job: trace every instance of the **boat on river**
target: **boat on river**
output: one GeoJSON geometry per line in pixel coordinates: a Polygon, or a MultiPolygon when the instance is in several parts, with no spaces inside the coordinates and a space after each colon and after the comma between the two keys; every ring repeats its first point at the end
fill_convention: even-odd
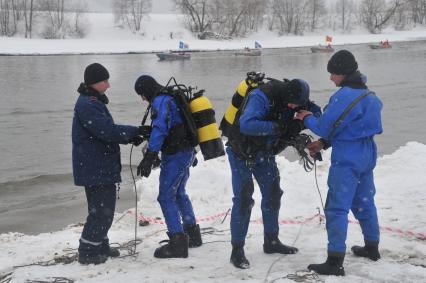
{"type": "Polygon", "coordinates": [[[324,45],[321,45],[313,47],[310,48],[312,53],[330,53],[335,51],[335,49],[330,45],[322,46],[324,45]]]}
{"type": "Polygon", "coordinates": [[[237,56],[260,56],[262,53],[262,46],[256,40],[255,42],[255,47],[254,49],[247,47],[234,53],[237,56]]]}
{"type": "Polygon", "coordinates": [[[187,60],[191,58],[191,56],[189,52],[187,52],[189,46],[182,41],[180,41],[179,44],[179,49],[177,50],[171,50],[167,52],[164,52],[156,53],[156,55],[159,59],[159,61],[168,61],[183,60],[187,60]]]}
{"type": "Polygon", "coordinates": [[[156,54],[160,61],[166,61],[183,60],[187,60],[191,58],[190,53],[186,52],[180,52],[182,51],[177,52],[169,51],[171,52],[166,52],[156,53],[156,54]]]}
{"type": "Polygon", "coordinates": [[[243,49],[234,53],[237,56],[260,56],[262,52],[260,49],[251,49],[247,47],[243,49]]]}
{"type": "Polygon", "coordinates": [[[392,47],[388,41],[387,40],[383,42],[381,42],[378,44],[371,44],[368,46],[372,49],[385,49],[392,48],[392,47]]]}

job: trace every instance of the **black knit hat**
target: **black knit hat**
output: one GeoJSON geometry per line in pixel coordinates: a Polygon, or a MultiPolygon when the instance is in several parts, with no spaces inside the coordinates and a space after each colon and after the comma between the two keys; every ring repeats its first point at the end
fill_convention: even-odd
{"type": "Polygon", "coordinates": [[[306,105],[309,101],[310,88],[307,82],[301,79],[294,79],[289,82],[287,90],[288,99],[288,103],[293,103],[299,105],[306,105]]]}
{"type": "Polygon", "coordinates": [[[327,67],[327,71],[332,74],[341,75],[348,75],[352,74],[358,70],[358,65],[353,54],[350,52],[346,50],[340,50],[333,55],[329,61],[327,67]]]}
{"type": "Polygon", "coordinates": [[[98,63],[94,63],[87,66],[84,73],[84,81],[87,86],[89,86],[102,81],[107,80],[110,78],[109,73],[105,67],[98,63]]]}
{"type": "Polygon", "coordinates": [[[156,80],[152,77],[148,75],[142,75],[136,80],[135,85],[134,87],[137,94],[143,96],[149,101],[151,102],[154,97],[158,94],[163,87],[162,85],[158,84],[156,80]]]}

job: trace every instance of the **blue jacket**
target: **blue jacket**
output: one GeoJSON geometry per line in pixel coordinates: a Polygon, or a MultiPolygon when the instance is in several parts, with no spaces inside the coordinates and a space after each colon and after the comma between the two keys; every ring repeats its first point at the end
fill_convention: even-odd
{"type": "Polygon", "coordinates": [[[332,137],[330,135],[334,124],[347,107],[359,96],[369,90],[360,88],[357,89],[346,86],[340,89],[334,94],[331,97],[328,104],[324,109],[322,117],[308,116],[303,120],[306,127],[319,136],[331,143],[331,145],[337,141],[351,141],[373,136],[382,132],[381,113],[382,103],[376,95],[370,94],[365,97],[358,102],[335,130],[332,137]]]}
{"type": "Polygon", "coordinates": [[[149,150],[157,152],[161,151],[164,144],[165,140],[170,133],[171,128],[175,126],[183,123],[182,117],[179,109],[174,99],[170,95],[164,94],[160,94],[153,99],[152,104],[152,130],[149,141],[148,148],[149,150]]]}
{"type": "Polygon", "coordinates": [[[79,89],[80,95],[75,105],[72,129],[72,144],[73,172],[75,185],[80,186],[96,186],[116,183],[121,182],[121,170],[120,149],[119,144],[126,144],[138,135],[138,128],[133,126],[116,125],[104,102],[100,100],[104,96],[82,85],[79,89]]]}
{"type": "MultiPolygon", "coordinates": [[[[253,136],[270,136],[269,141],[271,144],[278,138],[274,124],[277,123],[272,121],[267,117],[271,109],[269,100],[265,93],[259,89],[254,89],[249,95],[247,103],[239,121],[240,123],[240,130],[242,134],[253,136]]],[[[293,120],[294,110],[286,107],[283,110],[282,115],[284,118],[284,122],[289,122],[293,120]]],[[[320,116],[321,114],[321,109],[317,105],[312,102],[310,102],[308,110],[312,111],[315,115],[320,116]]]]}

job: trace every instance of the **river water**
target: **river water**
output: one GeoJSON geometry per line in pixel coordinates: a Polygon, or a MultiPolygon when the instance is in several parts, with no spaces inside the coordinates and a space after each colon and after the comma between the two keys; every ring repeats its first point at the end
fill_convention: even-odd
{"type": "MultiPolygon", "coordinates": [[[[264,50],[261,57],[237,57],[231,52],[193,53],[190,61],[158,62],[155,54],[98,55],[30,56],[10,56],[0,57],[0,161],[0,233],[10,231],[39,232],[53,228],[47,224],[39,229],[21,227],[26,215],[29,211],[44,213],[51,208],[48,204],[54,200],[58,206],[77,200],[81,203],[82,190],[73,186],[71,162],[71,126],[74,106],[77,96],[76,90],[83,77],[84,68],[90,63],[98,62],[107,67],[110,73],[111,89],[107,92],[110,99],[109,109],[117,123],[139,125],[146,106],[134,92],[133,85],[137,77],[142,74],[151,74],[161,83],[165,83],[172,76],[182,83],[203,88],[215,107],[217,122],[221,118],[239,82],[252,70],[265,72],[267,76],[278,78],[303,78],[311,85],[311,98],[323,107],[336,88],[329,78],[325,65],[332,54],[312,54],[308,48],[288,48],[264,50]],[[22,220],[18,221],[20,211],[22,220]]],[[[426,41],[395,43],[390,50],[371,50],[365,45],[352,45],[337,48],[351,50],[356,56],[360,69],[368,78],[368,86],[384,101],[383,118],[384,133],[376,138],[380,155],[389,154],[410,140],[426,143],[426,132],[423,124],[426,120],[426,41]]],[[[122,164],[129,164],[129,147],[122,147],[122,164]]],[[[129,179],[123,182],[130,186],[129,179]]]]}

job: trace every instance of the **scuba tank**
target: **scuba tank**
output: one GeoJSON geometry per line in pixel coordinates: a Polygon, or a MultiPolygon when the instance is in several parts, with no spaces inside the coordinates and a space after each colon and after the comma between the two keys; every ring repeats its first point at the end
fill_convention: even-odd
{"type": "Polygon", "coordinates": [[[263,83],[263,79],[265,78],[265,74],[260,72],[256,72],[252,71],[247,73],[246,79],[241,82],[237,88],[232,98],[232,100],[225,113],[220,125],[220,129],[222,130],[222,135],[224,136],[229,137],[231,127],[234,122],[236,114],[242,103],[246,94],[263,83]]]}
{"type": "Polygon", "coordinates": [[[189,107],[190,109],[197,128],[198,138],[199,144],[204,160],[209,160],[221,156],[225,155],[223,144],[217,124],[215,118],[215,112],[212,105],[210,101],[207,97],[203,96],[204,90],[201,90],[193,95],[193,98],[189,102],[189,107]]]}
{"type": "Polygon", "coordinates": [[[181,84],[177,84],[176,80],[172,77],[169,81],[166,87],[167,93],[174,98],[178,107],[182,114],[183,120],[187,129],[187,137],[191,145],[195,146],[199,145],[204,159],[207,160],[219,157],[225,155],[224,147],[215,118],[215,113],[212,104],[208,98],[204,96],[204,90],[201,90],[193,94],[192,92],[194,88],[185,86],[181,84]],[[168,86],[173,79],[175,85],[168,86]]]}

